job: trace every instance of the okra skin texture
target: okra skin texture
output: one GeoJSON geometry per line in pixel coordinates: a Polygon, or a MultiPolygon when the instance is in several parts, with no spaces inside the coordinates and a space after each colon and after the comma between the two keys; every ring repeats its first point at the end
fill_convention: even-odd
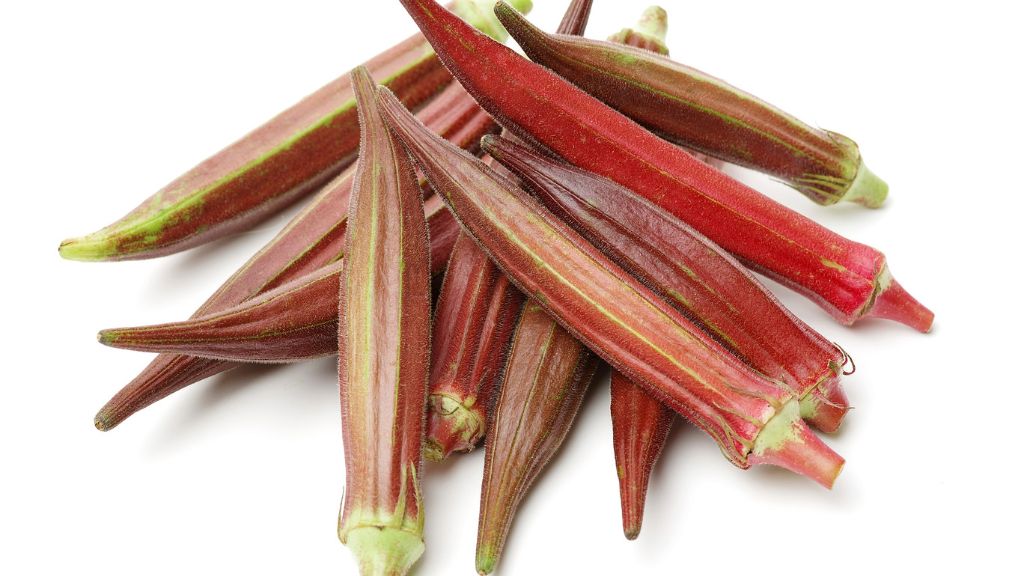
{"type": "MultiPolygon", "coordinates": [[[[528,142],[541,144],[570,163],[622,183],[680,218],[750,266],[812,299],[845,325],[864,317],[873,316],[895,319],[923,331],[929,330],[934,315],[905,292],[889,274],[883,255],[873,248],[851,241],[794,212],[701,162],[575,87],[557,75],[477,33],[434,1],[402,0],[406,8],[456,78],[498,122],[528,142]]],[[[503,2],[495,6],[499,17],[513,9],[503,2]]]]}
{"type": "Polygon", "coordinates": [[[617,371],[613,370],[611,376],[611,401],[610,406],[612,425],[614,454],[620,494],[623,534],[630,540],[636,539],[641,529],[650,475],[665,445],[675,417],[674,412],[617,371]]]}
{"type": "MultiPolygon", "coordinates": [[[[179,252],[250,227],[316,189],[355,160],[359,138],[359,128],[351,84],[347,74],[332,81],[234,143],[177,178],[118,221],[94,233],[62,242],[59,252],[66,259],[92,261],[146,259],[179,252]]],[[[422,35],[416,34],[365,63],[373,75],[400,95],[407,105],[415,108],[452,81],[450,77],[422,35]]],[[[460,15],[501,41],[508,36],[495,20],[487,0],[457,0],[450,5],[460,15]]]]}
{"type": "Polygon", "coordinates": [[[424,450],[427,459],[439,461],[456,451],[471,451],[485,434],[489,396],[500,368],[502,353],[511,335],[514,318],[522,301],[521,297],[470,236],[461,233],[452,251],[435,312],[432,345],[432,366],[429,388],[427,438],[424,450]]]}
{"type": "Polygon", "coordinates": [[[659,295],[659,297],[699,326],[705,333],[756,370],[782,383],[798,398],[837,386],[846,353],[787,310],[776,297],[734,258],[691,227],[630,190],[610,180],[552,159],[523,146],[494,136],[486,136],[482,144],[485,151],[515,173],[553,214],[562,219],[614,261],[659,295]]]}
{"type": "Polygon", "coordinates": [[[524,307],[510,348],[508,362],[485,440],[485,459],[476,550],[476,569],[481,574],[491,573],[498,562],[518,505],[545,466],[560,447],[572,425],[597,367],[597,359],[575,338],[561,327],[536,302],[528,301],[524,307]]]}
{"type": "Polygon", "coordinates": [[[517,287],[539,304],[582,343],[676,411],[682,414],[714,438],[728,458],[741,467],[770,460],[831,486],[843,460],[812,435],[800,419],[798,403],[783,385],[751,370],[583,238],[510,181],[477,160],[431,135],[386,89],[380,89],[378,99],[383,116],[409,150],[465,231],[470,233],[517,287]]]}
{"type": "MultiPolygon", "coordinates": [[[[97,339],[102,343],[116,348],[170,354],[183,354],[203,359],[248,363],[273,363],[292,362],[337,354],[340,277],[344,269],[344,260],[338,260],[267,292],[263,292],[230,309],[181,322],[143,327],[101,330],[97,339]]],[[[424,212],[431,238],[431,262],[446,262],[451,252],[460,228],[439,198],[432,196],[424,202],[424,212]]],[[[439,265],[432,264],[432,273],[438,272],[439,265]]]]}
{"type": "MultiPolygon", "coordinates": [[[[348,169],[326,185],[304,209],[255,255],[238,270],[192,315],[193,319],[228,310],[259,294],[311,273],[340,259],[344,254],[348,212],[354,169],[348,169]]],[[[219,362],[197,357],[160,354],[145,369],[102,407],[93,420],[98,430],[109,430],[136,412],[186,386],[235,367],[235,363],[219,362]]],[[[480,137],[496,128],[495,123],[457,83],[453,83],[416,114],[433,130],[460,146],[469,149],[477,149],[480,137]]],[[[432,261],[442,271],[458,230],[448,215],[431,213],[428,217],[431,228],[431,242],[435,249],[432,261]]],[[[446,211],[438,201],[427,199],[425,209],[446,211]]]]}
{"type": "Polygon", "coordinates": [[[549,68],[592,95],[669,140],[715,157],[778,177],[820,205],[830,205],[846,199],[872,207],[881,206],[889,187],[864,166],[858,146],[847,136],[815,128],[743,91],[702,72],[646,50],[610,42],[544,32],[513,11],[501,11],[499,17],[530,59],[549,68]]]}
{"type": "Polygon", "coordinates": [[[422,501],[420,486],[424,416],[430,361],[431,296],[429,249],[421,195],[410,160],[391,134],[377,112],[374,83],[365,68],[356,68],[353,75],[362,131],[359,160],[348,221],[361,233],[348,235],[342,287],[338,340],[342,430],[345,452],[346,484],[338,528],[339,539],[353,550],[363,575],[406,574],[424,550],[422,501]]]}

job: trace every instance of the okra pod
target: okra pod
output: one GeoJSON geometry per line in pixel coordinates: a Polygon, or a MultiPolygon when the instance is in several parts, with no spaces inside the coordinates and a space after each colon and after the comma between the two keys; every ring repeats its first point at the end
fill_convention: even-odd
{"type": "Polygon", "coordinates": [[[888,186],[867,168],[854,141],[843,135],[813,127],[754,96],[700,71],[648,51],[611,42],[547,33],[531,24],[516,11],[503,10],[498,13],[503,23],[528,56],[614,108],[669,140],[718,158],[775,176],[821,205],[830,205],[843,200],[855,201],[871,207],[881,206],[887,194],[888,186]]]}
{"type": "Polygon", "coordinates": [[[597,359],[575,338],[561,327],[536,302],[528,301],[523,310],[510,348],[508,362],[485,440],[485,457],[476,551],[476,568],[481,575],[491,573],[498,562],[517,507],[532,484],[561,445],[572,425],[598,364],[597,359]]]}
{"type": "MultiPolygon", "coordinates": [[[[930,328],[934,315],[902,289],[889,272],[883,255],[873,248],[850,241],[697,160],[551,72],[478,33],[434,1],[425,0],[401,0],[448,68],[487,111],[500,123],[524,140],[541,144],[573,164],[612,179],[632,189],[682,219],[748,265],[812,299],[845,325],[864,317],[882,317],[899,321],[925,332],[930,328]]],[[[505,19],[514,8],[500,1],[494,10],[505,19]]]]}
{"type": "Polygon", "coordinates": [[[354,552],[363,575],[405,575],[423,552],[423,514],[420,484],[425,407],[430,360],[431,292],[428,241],[420,191],[410,159],[388,130],[377,111],[373,81],[364,67],[352,72],[361,128],[360,157],[353,187],[348,221],[361,233],[347,235],[338,335],[340,400],[345,454],[346,486],[338,527],[339,539],[354,552]]]}
{"type": "MultiPolygon", "coordinates": [[[[152,258],[178,252],[248,228],[316,189],[355,160],[360,135],[352,89],[347,74],[326,85],[234,143],[177,178],[118,221],[94,233],[62,242],[59,251],[64,258],[90,261],[152,258]]],[[[418,33],[365,63],[373,75],[398,93],[407,105],[414,107],[428,99],[452,79],[422,36],[418,33]]],[[[491,13],[492,0],[456,0],[450,5],[458,14],[503,42],[507,35],[491,13]]]]}
{"type": "MultiPolygon", "coordinates": [[[[266,292],[262,292],[238,305],[223,311],[180,322],[134,328],[103,329],[97,337],[101,343],[115,348],[172,354],[184,354],[204,359],[251,363],[270,363],[293,362],[337,353],[340,276],[344,268],[344,260],[338,260],[266,292]]],[[[438,196],[430,196],[424,203],[424,212],[430,232],[432,272],[439,274],[441,266],[452,252],[453,240],[458,233],[458,225],[438,196]]]]}
{"type": "Polygon", "coordinates": [[[623,530],[627,539],[636,539],[641,529],[650,475],[665,445],[674,420],[674,412],[617,371],[613,369],[611,377],[611,413],[614,455],[619,486],[623,530]]]}
{"type": "Polygon", "coordinates": [[[424,450],[427,459],[441,461],[453,451],[471,451],[485,434],[489,397],[501,367],[502,353],[511,335],[514,320],[523,299],[470,236],[461,233],[452,251],[435,312],[432,345],[432,364],[429,388],[427,436],[424,450]]]}
{"type": "MultiPolygon", "coordinates": [[[[259,294],[301,277],[336,261],[343,256],[350,195],[354,170],[349,169],[334,179],[266,245],[227,280],[191,317],[196,319],[230,309],[259,294]]],[[[94,421],[98,430],[109,430],[134,413],[186,386],[232,368],[238,364],[188,356],[160,354],[140,374],[120,391],[96,414],[94,421]]],[[[495,129],[495,123],[458,84],[454,83],[416,114],[438,134],[467,149],[476,149],[482,135],[495,129]]],[[[448,257],[443,247],[452,247],[458,228],[439,213],[437,223],[431,217],[431,241],[435,249],[433,263],[441,270],[448,257]]],[[[428,209],[441,207],[428,199],[426,205],[428,209]]]]}
{"type": "Polygon", "coordinates": [[[650,393],[711,435],[731,461],[744,468],[756,463],[775,463],[831,486],[842,465],[842,459],[814,436],[800,418],[798,401],[784,384],[753,371],[660,298],[514,184],[476,159],[430,134],[385,88],[377,91],[381,111],[466,232],[470,233],[511,280],[581,342],[650,393]]]}

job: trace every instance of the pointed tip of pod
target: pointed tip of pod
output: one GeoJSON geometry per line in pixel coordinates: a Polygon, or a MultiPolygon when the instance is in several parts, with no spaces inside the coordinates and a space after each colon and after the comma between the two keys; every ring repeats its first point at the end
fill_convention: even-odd
{"type": "Polygon", "coordinates": [[[870,309],[864,316],[869,317],[874,317],[887,319],[899,322],[911,327],[923,333],[927,333],[931,330],[934,319],[934,313],[909,294],[898,282],[893,279],[877,295],[870,309]]]}
{"type": "Polygon", "coordinates": [[[99,330],[96,336],[98,343],[108,346],[114,346],[120,335],[120,331],[109,329],[99,330]]]}
{"type": "Polygon", "coordinates": [[[483,576],[493,572],[498,561],[499,554],[495,547],[491,545],[483,545],[478,548],[476,556],[476,569],[478,573],[483,576]]]}
{"type": "Polygon", "coordinates": [[[887,197],[889,188],[887,184],[867,167],[865,163],[861,160],[857,173],[843,197],[843,200],[854,202],[869,208],[880,208],[887,197]]]}
{"type": "Polygon", "coordinates": [[[406,575],[425,550],[425,546],[421,537],[408,531],[390,527],[362,526],[349,530],[346,535],[345,544],[356,556],[361,576],[399,576],[406,575]]]}
{"type": "Polygon", "coordinates": [[[116,254],[112,244],[108,241],[98,241],[87,236],[84,237],[72,238],[63,240],[58,249],[59,254],[63,259],[78,261],[99,261],[110,260],[116,254]]]}
{"type": "Polygon", "coordinates": [[[748,463],[752,465],[769,464],[781,467],[807,477],[831,490],[846,461],[820,440],[801,419],[799,406],[796,401],[790,401],[767,424],[757,437],[752,451],[748,456],[748,463]]]}
{"type": "Polygon", "coordinates": [[[104,432],[108,431],[115,427],[118,424],[112,418],[108,411],[104,410],[100,410],[94,417],[93,423],[95,428],[99,431],[104,432]]]}
{"type": "Polygon", "coordinates": [[[429,402],[431,409],[429,415],[427,437],[424,447],[425,457],[432,461],[441,461],[454,452],[467,452],[475,448],[484,435],[485,430],[484,422],[477,411],[456,399],[444,394],[433,394],[429,402]]]}

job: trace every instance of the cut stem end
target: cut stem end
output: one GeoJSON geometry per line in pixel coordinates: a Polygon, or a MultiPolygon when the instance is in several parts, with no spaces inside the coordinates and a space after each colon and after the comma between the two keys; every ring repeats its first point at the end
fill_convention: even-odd
{"type": "Polygon", "coordinates": [[[413,565],[422,554],[425,548],[423,540],[420,536],[404,530],[389,527],[362,526],[349,530],[346,535],[345,543],[357,558],[361,576],[399,576],[407,574],[413,565]]]}
{"type": "Polygon", "coordinates": [[[425,457],[432,461],[441,461],[454,452],[468,452],[474,449],[486,433],[482,415],[475,406],[467,407],[465,401],[443,394],[433,394],[430,398],[431,409],[429,416],[427,435],[424,448],[425,457]]]}
{"type": "Polygon", "coordinates": [[[752,465],[769,464],[779,466],[809,478],[827,488],[831,489],[844,464],[845,460],[822,442],[801,419],[799,404],[794,400],[786,404],[781,411],[772,418],[756,438],[753,450],[748,456],[748,463],[752,465]]]}
{"type": "Polygon", "coordinates": [[[899,322],[909,326],[923,333],[930,332],[935,314],[905,291],[897,281],[891,280],[888,286],[877,295],[870,310],[864,316],[882,318],[899,322]]]}
{"type": "Polygon", "coordinates": [[[862,159],[856,175],[842,200],[854,202],[870,208],[880,208],[888,195],[888,185],[868,168],[862,159]]]}

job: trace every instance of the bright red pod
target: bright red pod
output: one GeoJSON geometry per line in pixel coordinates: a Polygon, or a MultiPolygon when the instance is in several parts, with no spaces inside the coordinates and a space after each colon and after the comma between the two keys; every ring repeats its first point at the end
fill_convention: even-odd
{"type": "MultiPolygon", "coordinates": [[[[260,293],[270,290],[334,262],[343,256],[348,208],[354,170],[350,169],[332,181],[280,232],[225,282],[191,317],[196,319],[229,309],[260,293]]],[[[136,412],[186,386],[232,368],[238,364],[194,357],[162,354],[158,356],[132,381],[123,388],[96,414],[94,421],[98,430],[109,430],[136,412]]],[[[481,136],[496,129],[494,122],[456,82],[416,114],[433,130],[460,146],[475,150],[481,136]]],[[[436,226],[431,216],[431,242],[436,248],[432,262],[436,268],[442,270],[458,231],[457,226],[453,227],[438,219],[436,226]]],[[[428,198],[427,209],[432,206],[428,198]]]]}
{"type": "Polygon", "coordinates": [[[481,574],[492,573],[499,559],[518,505],[540,473],[560,447],[572,425],[598,365],[597,359],[575,338],[561,327],[536,302],[528,301],[519,320],[509,352],[509,357],[487,432],[476,553],[476,569],[481,574]]]}
{"type": "Polygon", "coordinates": [[[511,336],[512,322],[523,299],[469,235],[461,234],[452,251],[435,312],[432,345],[432,367],[429,387],[427,440],[424,448],[427,459],[441,461],[454,451],[471,451],[484,436],[486,429],[488,394],[497,375],[494,365],[511,336]]]}
{"type": "Polygon", "coordinates": [[[628,540],[636,539],[641,529],[650,475],[665,445],[675,417],[674,412],[614,369],[611,376],[611,412],[614,454],[619,485],[623,531],[628,540]]]}
{"type": "Polygon", "coordinates": [[[364,575],[406,575],[423,551],[423,514],[420,485],[425,406],[430,365],[431,294],[428,232],[423,214],[422,197],[410,159],[382,121],[375,102],[375,84],[364,67],[352,72],[361,124],[360,156],[348,217],[357,234],[347,235],[338,332],[340,402],[345,453],[346,484],[338,529],[338,538],[352,550],[364,575]]]}
{"type": "MultiPolygon", "coordinates": [[[[574,164],[627,186],[681,218],[748,265],[814,300],[845,325],[864,317],[881,317],[900,321],[922,331],[929,330],[934,315],[904,291],[889,273],[883,254],[872,248],[849,240],[788,209],[722,173],[702,163],[572,85],[555,74],[478,33],[434,1],[401,0],[445,64],[462,84],[502,125],[528,141],[537,142],[574,164]]],[[[495,9],[500,17],[515,9],[500,1],[495,9]]]]}
{"type": "Polygon", "coordinates": [[[753,371],[619,266],[509,180],[482,163],[429,133],[386,89],[379,89],[378,101],[384,117],[409,150],[465,230],[472,235],[510,279],[580,341],[619,370],[712,436],[729,459],[742,468],[757,463],[774,463],[806,475],[829,487],[842,467],[842,459],[816,438],[799,417],[799,404],[785,385],[753,371]]]}
{"type": "MultiPolygon", "coordinates": [[[[514,172],[538,196],[547,208],[571,226],[710,336],[759,372],[784,383],[801,402],[802,414],[813,423],[817,413],[819,395],[838,386],[840,371],[847,358],[845,352],[787,310],[770,291],[729,254],[689,226],[632,191],[612,181],[547,157],[519,144],[488,135],[481,142],[485,151],[514,172]]],[[[825,428],[834,423],[831,413],[825,428]]]]}

